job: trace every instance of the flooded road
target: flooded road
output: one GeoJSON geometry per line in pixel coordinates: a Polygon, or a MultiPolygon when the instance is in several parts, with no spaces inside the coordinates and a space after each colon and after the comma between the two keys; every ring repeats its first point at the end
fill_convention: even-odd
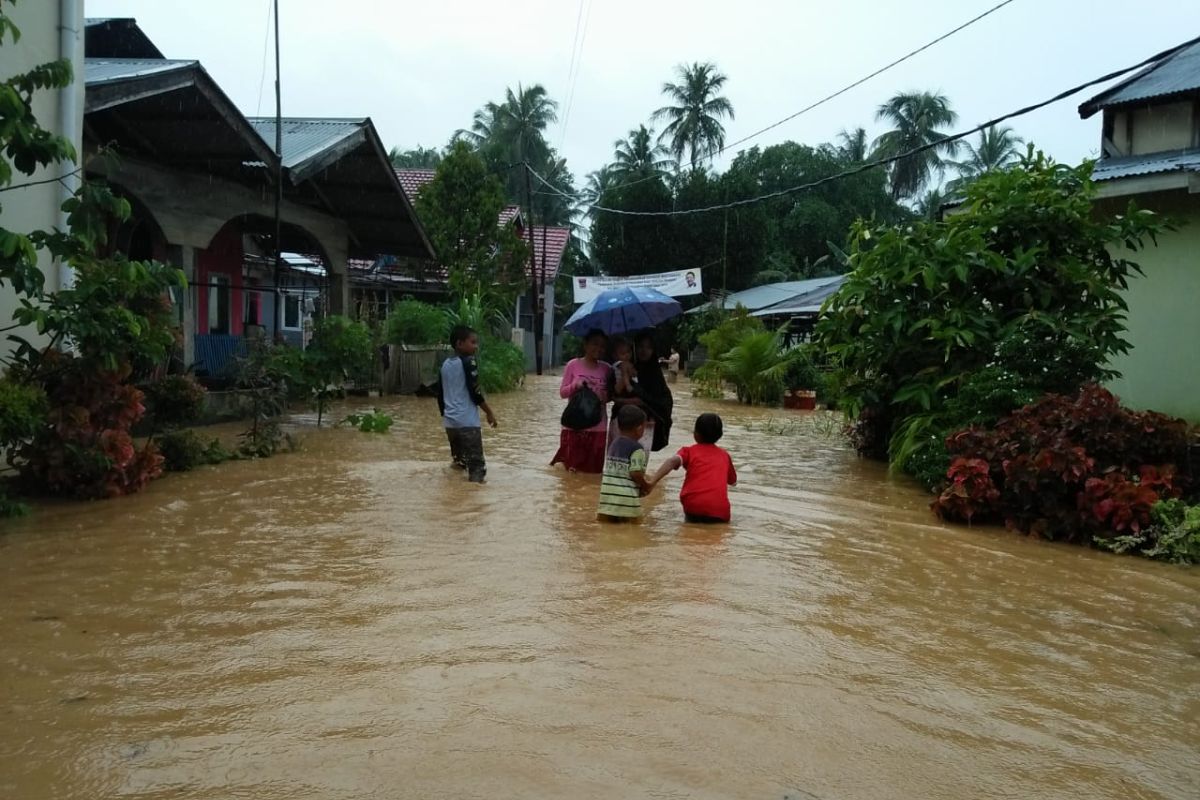
{"type": "Polygon", "coordinates": [[[451,471],[433,400],[386,399],[398,425],[385,437],[345,429],[303,430],[303,451],[258,463],[237,463],[163,479],[133,499],[43,508],[0,537],[0,797],[24,800],[292,798],[820,798],[826,800],[1033,798],[1197,798],[1200,786],[1200,572],[1032,541],[1000,531],[943,527],[928,513],[926,496],[824,435],[812,417],[780,435],[766,412],[679,397],[673,445],[687,444],[696,412],[719,410],[742,483],[732,494],[735,522],[725,529],[685,526],[677,501],[679,473],[650,501],[644,525],[602,528],[594,519],[597,479],[550,470],[561,404],[549,377],[493,401],[503,427],[486,437],[490,484],[472,487],[451,471]]]}

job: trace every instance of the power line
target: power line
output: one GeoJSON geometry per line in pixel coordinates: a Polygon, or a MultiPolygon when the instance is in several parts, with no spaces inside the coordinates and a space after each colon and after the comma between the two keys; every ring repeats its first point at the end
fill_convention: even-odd
{"type": "Polygon", "coordinates": [[[260,78],[260,84],[258,98],[256,106],[256,116],[260,115],[264,88],[270,37],[273,6],[273,0],[267,0],[267,7],[268,13],[265,33],[260,78]]]}
{"type": "MultiPolygon", "coordinates": [[[[953,36],[987,17],[1015,1],[1005,0],[978,15],[895,60],[846,86],[767,126],[722,147],[706,156],[710,163],[716,157],[733,148],[780,126],[827,103],[953,36]]],[[[621,186],[629,186],[655,179],[659,176],[648,176],[621,186]]]]}
{"type": "MultiPolygon", "coordinates": [[[[560,150],[564,144],[581,68],[588,30],[592,5],[591,0],[586,0],[586,11],[583,16],[582,32],[579,39],[578,56],[574,61],[574,73],[570,81],[559,145],[560,150]]],[[[580,10],[583,11],[585,0],[581,0],[580,10]]]]}
{"type": "Polygon", "coordinates": [[[722,147],[710,156],[710,159],[784,124],[844,94],[960,32],[1007,6],[1015,0],[1004,0],[973,18],[843,88],[826,96],[782,119],[722,147]]]}
{"type": "MultiPolygon", "coordinates": [[[[587,206],[593,210],[625,216],[660,217],[689,215],[740,207],[814,188],[902,160],[962,139],[1014,118],[1023,116],[1060,101],[1091,87],[1115,79],[1133,71],[1157,62],[1177,52],[1200,42],[1200,36],[1173,47],[1133,65],[1112,72],[1061,92],[1048,99],[1002,115],[967,130],[937,140],[897,155],[867,162],[850,169],[807,183],[754,197],[701,208],[670,211],[630,211],[593,205],[587,206]]],[[[574,199],[549,183],[526,163],[526,168],[535,177],[549,188],[569,199],[574,199]]]]}
{"type": "MultiPolygon", "coordinates": [[[[572,86],[572,79],[574,74],[577,54],[578,54],[579,34],[581,27],[584,8],[586,0],[579,0],[576,23],[573,39],[571,55],[565,84],[566,90],[567,109],[569,114],[569,103],[571,98],[572,86]]],[[[560,148],[566,132],[566,119],[564,119],[563,128],[560,137],[560,148]]]]}

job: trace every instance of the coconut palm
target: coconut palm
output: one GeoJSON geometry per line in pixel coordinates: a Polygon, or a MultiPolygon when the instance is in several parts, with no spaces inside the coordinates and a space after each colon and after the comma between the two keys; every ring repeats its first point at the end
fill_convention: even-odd
{"type": "MultiPolygon", "coordinates": [[[[946,202],[948,198],[940,186],[929,189],[918,199],[915,210],[920,217],[929,221],[936,221],[940,214],[941,208],[946,202]]],[[[951,188],[952,184],[946,188],[951,188]]]]}
{"type": "MultiPolygon", "coordinates": [[[[587,180],[582,193],[582,200],[590,206],[601,202],[603,195],[610,190],[616,188],[619,184],[616,173],[612,165],[606,165],[591,173],[587,176],[587,180]]],[[[589,216],[593,213],[589,210],[589,216]]]]}
{"type": "Polygon", "coordinates": [[[857,127],[850,131],[842,130],[839,135],[838,140],[837,152],[845,161],[855,164],[865,162],[869,154],[870,148],[867,132],[863,127],[857,127]]]}
{"type": "Polygon", "coordinates": [[[495,102],[489,102],[474,113],[471,129],[458,129],[452,137],[451,142],[464,141],[476,149],[482,149],[493,137],[500,125],[498,118],[500,108],[495,102]]]}
{"type": "Polygon", "coordinates": [[[875,152],[884,157],[894,157],[918,148],[935,145],[929,149],[894,162],[890,169],[892,199],[915,198],[935,174],[940,175],[944,173],[946,157],[957,154],[958,142],[938,142],[949,135],[943,128],[955,124],[958,116],[951,108],[946,96],[925,92],[897,94],[878,108],[876,118],[894,125],[893,129],[882,134],[875,142],[875,152]]]}
{"type": "Polygon", "coordinates": [[[727,80],[727,76],[719,72],[713,63],[696,63],[677,67],[680,83],[664,83],[662,91],[673,103],[655,111],[652,119],[670,121],[660,136],[660,142],[666,140],[677,161],[682,161],[686,152],[691,166],[694,171],[700,158],[719,152],[725,145],[725,130],[721,122],[722,118],[734,119],[734,108],[728,99],[718,94],[727,80]]]}
{"type": "Polygon", "coordinates": [[[388,157],[391,165],[396,168],[425,168],[434,169],[440,164],[442,157],[441,152],[434,148],[426,148],[419,145],[415,148],[403,151],[394,146],[389,152],[388,157]]]}
{"type": "Polygon", "coordinates": [[[675,162],[669,158],[667,150],[661,145],[655,142],[652,129],[648,129],[645,125],[640,125],[637,129],[631,130],[627,138],[615,141],[614,163],[610,166],[615,179],[622,182],[666,175],[675,162]]]}
{"type": "Polygon", "coordinates": [[[969,181],[989,172],[1006,168],[1019,159],[1024,140],[1013,132],[1013,128],[1006,126],[993,126],[980,131],[978,145],[963,141],[963,148],[966,152],[966,158],[961,161],[953,162],[961,177],[969,181]]]}
{"type": "Polygon", "coordinates": [[[510,87],[506,92],[506,99],[499,107],[496,114],[497,129],[492,130],[492,136],[498,139],[513,160],[527,162],[536,168],[550,161],[551,149],[543,135],[547,127],[557,121],[557,102],[549,98],[546,89],[539,83],[524,89],[519,83],[515,92],[510,87]]]}

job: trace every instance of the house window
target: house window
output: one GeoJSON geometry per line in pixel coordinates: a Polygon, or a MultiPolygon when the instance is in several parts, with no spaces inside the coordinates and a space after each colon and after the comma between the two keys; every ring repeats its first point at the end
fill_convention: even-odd
{"type": "Polygon", "coordinates": [[[299,295],[287,294],[283,296],[283,317],[282,328],[289,330],[300,330],[302,319],[301,309],[302,299],[299,295]]]}
{"type": "Polygon", "coordinates": [[[231,303],[230,279],[223,275],[210,275],[208,291],[208,329],[211,334],[230,334],[231,303]]]}
{"type": "Polygon", "coordinates": [[[243,305],[243,318],[246,325],[260,326],[262,324],[261,319],[261,293],[256,291],[244,291],[243,296],[244,300],[243,305]]]}

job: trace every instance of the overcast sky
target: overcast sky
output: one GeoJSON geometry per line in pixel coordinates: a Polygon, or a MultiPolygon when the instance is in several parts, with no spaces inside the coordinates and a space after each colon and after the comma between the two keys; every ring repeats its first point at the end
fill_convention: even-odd
{"type": "MultiPolygon", "coordinates": [[[[372,117],[387,147],[440,146],[488,99],[499,100],[508,86],[541,82],[561,105],[559,122],[548,137],[565,154],[578,182],[611,157],[612,143],[663,104],[660,89],[678,63],[711,60],[730,78],[725,90],[738,115],[726,124],[729,142],[751,133],[852,82],[994,5],[997,0],[868,1],[748,0],[738,3],[703,0],[430,0],[422,2],[371,0],[280,0],[284,116],[372,117]],[[569,74],[580,9],[585,22],[573,98],[568,110],[569,74]]],[[[833,140],[841,129],[862,125],[875,135],[874,109],[887,97],[900,90],[936,90],[948,95],[965,128],[1140,60],[1200,33],[1196,0],[1098,0],[1016,0],[995,14],[833,101],[753,140],[763,146],[789,139],[810,144],[833,140]]],[[[86,0],[87,16],[132,16],[168,58],[198,59],[246,114],[274,114],[273,61],[266,58],[270,0],[86,0]]],[[[1073,162],[1098,152],[1098,121],[1081,121],[1075,109],[1088,92],[1013,122],[1017,132],[1061,160],[1073,162]]]]}

